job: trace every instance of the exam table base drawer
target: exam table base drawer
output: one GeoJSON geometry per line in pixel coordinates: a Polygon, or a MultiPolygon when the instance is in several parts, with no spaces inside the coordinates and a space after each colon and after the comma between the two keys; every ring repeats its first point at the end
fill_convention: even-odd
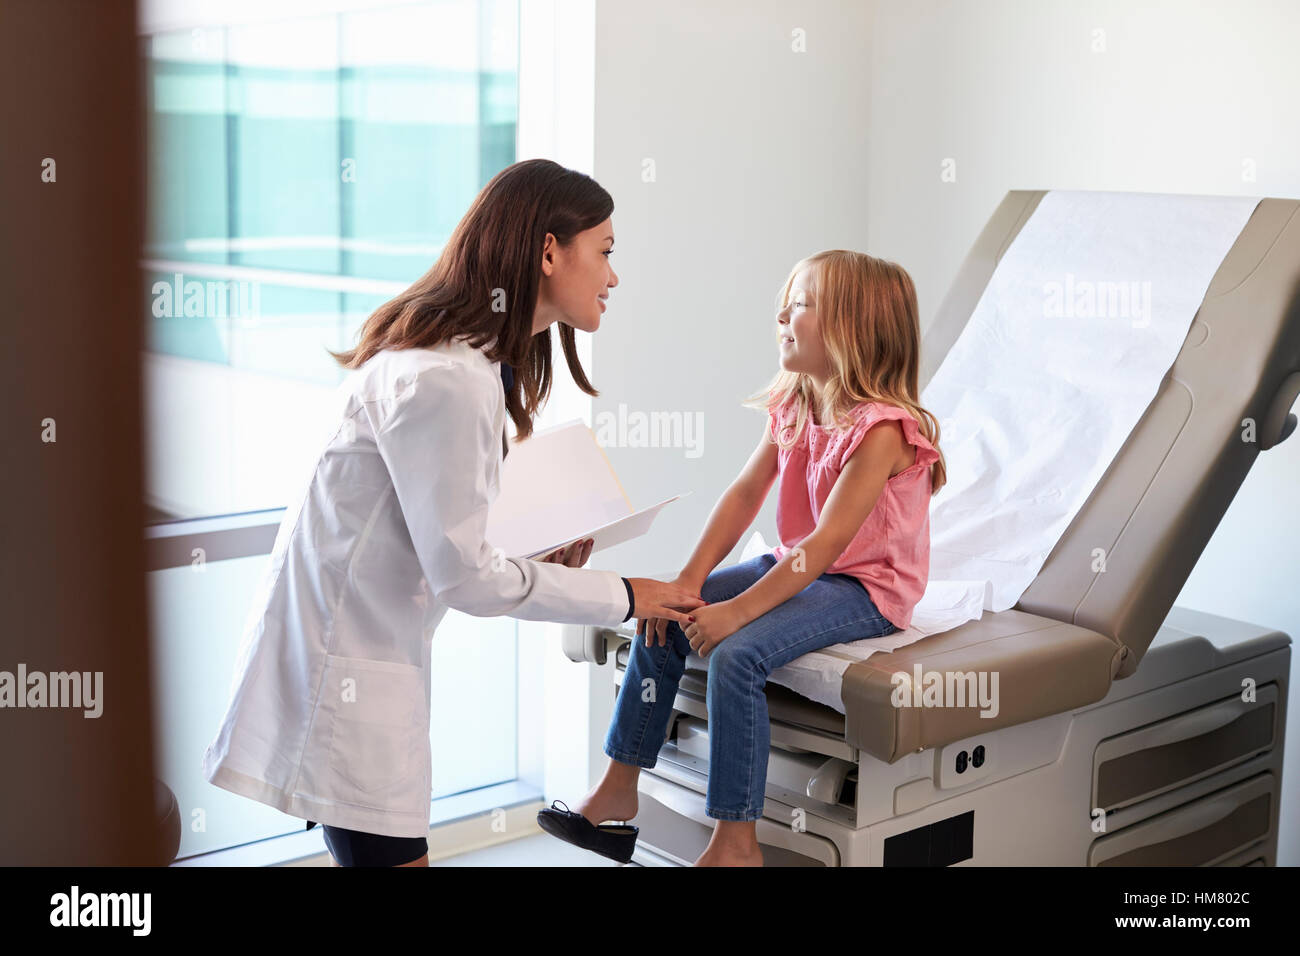
{"type": "Polygon", "coordinates": [[[1241,853],[1227,859],[1218,865],[1224,867],[1269,867],[1274,865],[1273,856],[1267,843],[1260,843],[1249,848],[1241,853]]]}
{"type": "Polygon", "coordinates": [[[1089,866],[1180,866],[1241,865],[1262,854],[1258,851],[1242,862],[1230,862],[1269,837],[1276,813],[1277,779],[1272,773],[1264,772],[1094,841],[1089,850],[1089,866]]]}
{"type": "Polygon", "coordinates": [[[1099,742],[1094,757],[1093,806],[1113,811],[1205,777],[1272,749],[1277,736],[1278,688],[1274,682],[1259,687],[1254,701],[1246,703],[1238,694],[1099,742]]]}

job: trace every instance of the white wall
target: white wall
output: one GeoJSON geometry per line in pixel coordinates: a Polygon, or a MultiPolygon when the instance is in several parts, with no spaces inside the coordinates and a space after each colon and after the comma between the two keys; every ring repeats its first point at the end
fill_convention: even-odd
{"type": "MultiPolygon", "coordinates": [[[[878,2],[871,30],[870,252],[901,262],[917,281],[923,327],[932,316],[969,247],[1000,199],[1011,189],[1086,189],[1300,198],[1300,69],[1293,43],[1300,34],[1300,5],[1286,2],[1134,2],[1103,0],[1082,4],[1052,0],[930,0],[924,3],[878,2]],[[955,159],[956,182],[941,182],[941,163],[955,159]]],[[[1300,467],[1300,437],[1294,437],[1259,457],[1175,603],[1276,628],[1300,639],[1300,596],[1293,585],[1300,567],[1300,511],[1294,504],[1300,467]]],[[[1287,734],[1291,752],[1284,777],[1282,806],[1296,807],[1300,779],[1300,704],[1292,695],[1287,734]]],[[[1278,863],[1300,864],[1300,819],[1283,813],[1278,863]]],[[[1293,677],[1300,672],[1293,650],[1293,677]]]]}
{"type": "MultiPolygon", "coordinates": [[[[674,573],[688,555],[711,507],[758,439],[763,419],[737,404],[776,370],[772,297],[794,259],[822,248],[846,246],[898,261],[913,274],[926,327],[976,235],[1007,190],[1056,188],[1300,197],[1300,71],[1292,46],[1300,30],[1300,5],[1283,2],[1155,2],[1034,0],[709,3],[597,0],[595,176],[616,198],[614,265],[621,278],[594,344],[595,417],[618,410],[700,412],[704,422],[703,455],[688,459],[685,449],[610,448],[609,456],[636,506],[688,489],[692,497],[669,507],[648,537],[595,557],[592,564],[634,574],[674,573]],[[806,30],[806,53],[790,49],[795,28],[806,30]],[[655,160],[655,182],[641,179],[645,158],[655,160]],[[955,182],[940,178],[946,159],[955,162],[955,182]]],[[[1299,566],[1300,514],[1294,506],[1300,437],[1261,455],[1178,600],[1179,604],[1300,633],[1300,598],[1291,583],[1299,566]]],[[[1298,821],[1284,816],[1278,863],[1300,863],[1298,821]]],[[[1283,805],[1295,805],[1297,758],[1285,779],[1283,805]]],[[[1293,750],[1300,745],[1300,706],[1293,706],[1288,723],[1293,750]]],[[[772,503],[755,525],[774,541],[772,503]]]]}
{"type": "MultiPolygon", "coordinates": [[[[692,448],[609,448],[609,457],[635,507],[645,506],[676,492],[692,493],[662,512],[649,536],[593,558],[625,574],[675,573],[686,560],[717,497],[740,470],[762,434],[766,417],[739,404],[778,371],[774,298],[795,260],[827,247],[867,247],[869,4],[728,0],[703,5],[680,0],[649,4],[606,0],[597,4],[595,177],[615,196],[615,268],[621,277],[594,343],[593,382],[603,393],[593,404],[596,421],[625,403],[630,413],[698,412],[703,426],[698,458],[692,448]],[[806,52],[794,52],[796,29],[804,31],[806,52]],[[654,161],[654,182],[643,181],[644,161],[654,161]]],[[[759,524],[770,543],[775,541],[774,504],[769,504],[759,524]]]]}
{"type": "Polygon", "coordinates": [[[924,326],[937,307],[966,252],[997,203],[1009,189],[1078,189],[1295,197],[1300,191],[1300,125],[1288,119],[1300,114],[1300,69],[1293,43],[1300,30],[1300,5],[1288,2],[1209,0],[1097,0],[1085,4],[1066,0],[928,0],[920,3],[878,2],[871,30],[870,251],[902,262],[918,284],[924,326]],[[956,182],[941,182],[941,164],[950,157],[956,163],[956,182]],[[1256,181],[1242,179],[1253,161],[1256,181]]]}

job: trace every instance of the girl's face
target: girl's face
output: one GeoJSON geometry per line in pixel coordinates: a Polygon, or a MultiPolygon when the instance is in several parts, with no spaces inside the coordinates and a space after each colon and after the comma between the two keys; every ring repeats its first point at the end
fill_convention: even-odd
{"type": "Polygon", "coordinates": [[[548,232],[543,252],[542,275],[534,324],[534,334],[546,328],[554,321],[560,321],[582,331],[593,332],[598,329],[610,289],[618,284],[618,278],[609,261],[614,238],[611,218],[602,223],[577,234],[567,247],[562,246],[548,232]]]}
{"type": "Polygon", "coordinates": [[[795,276],[789,291],[786,305],[777,315],[781,369],[792,372],[808,374],[821,386],[830,376],[830,364],[822,336],[812,288],[814,278],[812,267],[805,267],[795,276]]]}

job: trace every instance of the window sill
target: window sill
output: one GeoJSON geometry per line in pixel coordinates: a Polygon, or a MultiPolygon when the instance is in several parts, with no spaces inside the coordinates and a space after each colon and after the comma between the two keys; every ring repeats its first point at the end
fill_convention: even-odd
{"type": "MultiPolygon", "coordinates": [[[[432,802],[430,821],[430,856],[440,858],[475,849],[492,842],[501,842],[542,832],[534,825],[529,828],[520,826],[510,827],[508,836],[501,830],[502,840],[469,839],[453,825],[497,811],[529,804],[543,805],[543,795],[534,787],[517,780],[446,797],[432,802]],[[440,835],[453,835],[451,840],[438,840],[440,835]]],[[[303,830],[239,846],[185,858],[171,863],[172,867],[256,867],[284,865],[326,853],[320,825],[310,830],[303,830]]]]}

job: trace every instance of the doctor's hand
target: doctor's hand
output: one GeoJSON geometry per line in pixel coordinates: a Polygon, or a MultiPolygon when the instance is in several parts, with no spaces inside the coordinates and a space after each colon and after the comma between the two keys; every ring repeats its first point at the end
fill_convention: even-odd
{"type": "Polygon", "coordinates": [[[707,658],[708,654],[723,640],[749,623],[737,609],[733,601],[722,601],[693,611],[693,622],[684,626],[684,632],[692,649],[702,658],[707,658]]]}
{"type": "Polygon", "coordinates": [[[577,568],[585,565],[591,554],[595,539],[585,539],[574,542],[565,548],[560,548],[540,560],[547,563],[558,563],[577,568]]]}
{"type": "MultiPolygon", "coordinates": [[[[638,620],[636,632],[638,636],[644,635],[646,648],[652,646],[652,642],[656,641],[661,648],[667,644],[667,631],[670,620],[662,617],[652,617],[638,620]]],[[[691,596],[702,597],[702,582],[694,578],[680,575],[671,583],[684,588],[691,596]]],[[[705,601],[703,606],[707,606],[709,602],[705,601]]]]}
{"type": "Polygon", "coordinates": [[[653,579],[639,578],[628,578],[633,589],[634,599],[633,617],[638,618],[638,633],[641,633],[646,621],[655,619],[675,620],[684,628],[689,622],[689,613],[706,604],[699,596],[698,589],[694,591],[676,582],[664,582],[653,579]]]}

